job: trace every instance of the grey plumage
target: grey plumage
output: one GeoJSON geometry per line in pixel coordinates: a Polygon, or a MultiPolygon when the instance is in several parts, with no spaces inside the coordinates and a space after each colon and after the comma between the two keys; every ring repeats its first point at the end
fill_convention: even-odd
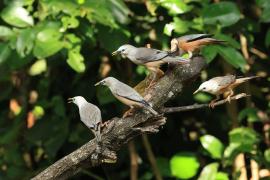
{"type": "Polygon", "coordinates": [[[108,77],[95,84],[96,85],[103,85],[108,86],[114,96],[123,103],[131,107],[131,108],[136,107],[143,107],[150,111],[152,114],[157,115],[158,113],[154,110],[153,109],[150,104],[146,101],[144,99],[139,93],[129,86],[116,79],[112,77],[108,77]]]}
{"type": "Polygon", "coordinates": [[[119,47],[114,53],[113,51],[113,55],[120,54],[124,57],[126,57],[132,61],[134,63],[138,65],[144,65],[148,66],[147,62],[148,63],[153,62],[157,62],[159,66],[160,65],[166,63],[186,63],[190,61],[180,57],[173,56],[172,57],[170,52],[158,50],[156,49],[141,47],[138,48],[128,44],[126,44],[119,47]]]}
{"type": "Polygon", "coordinates": [[[93,104],[92,104],[88,102],[81,96],[75,96],[77,97],[69,98],[69,103],[73,103],[77,105],[79,109],[80,120],[93,132],[97,139],[97,141],[99,141],[101,140],[100,129],[102,122],[101,112],[99,108],[93,104]]]}

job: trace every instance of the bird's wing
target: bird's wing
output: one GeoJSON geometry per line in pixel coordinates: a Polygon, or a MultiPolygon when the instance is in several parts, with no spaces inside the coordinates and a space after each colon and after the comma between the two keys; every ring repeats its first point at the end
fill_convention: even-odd
{"type": "Polygon", "coordinates": [[[101,113],[100,109],[96,106],[90,103],[88,103],[86,104],[80,108],[80,117],[82,122],[89,128],[95,128],[97,124],[101,122],[102,120],[101,113]]]}
{"type": "Polygon", "coordinates": [[[222,76],[213,78],[212,81],[213,79],[216,83],[217,81],[218,86],[223,87],[221,88],[226,88],[226,87],[234,82],[235,82],[236,78],[234,75],[229,75],[225,76],[222,76]]]}
{"type": "Polygon", "coordinates": [[[205,38],[208,38],[214,36],[211,34],[192,34],[190,35],[186,35],[178,38],[178,41],[190,42],[205,38]]]}
{"type": "Polygon", "coordinates": [[[144,100],[143,98],[139,93],[129,86],[123,83],[122,83],[118,85],[116,89],[115,87],[115,92],[118,96],[126,98],[133,101],[139,102],[143,102],[144,100]]]}
{"type": "Polygon", "coordinates": [[[155,49],[150,48],[146,48],[142,47],[143,48],[137,48],[136,55],[136,59],[137,59],[144,62],[145,63],[155,61],[161,60],[162,59],[169,55],[169,53],[168,52],[155,49]]]}

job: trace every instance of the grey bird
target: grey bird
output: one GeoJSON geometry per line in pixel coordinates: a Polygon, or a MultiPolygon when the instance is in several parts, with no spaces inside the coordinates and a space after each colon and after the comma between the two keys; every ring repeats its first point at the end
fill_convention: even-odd
{"type": "Polygon", "coordinates": [[[209,105],[210,107],[214,108],[214,104],[219,98],[219,96],[223,94],[227,101],[230,102],[231,98],[234,94],[234,93],[233,89],[239,85],[251,79],[258,78],[258,76],[253,76],[240,78],[236,78],[236,76],[234,75],[225,75],[227,76],[223,76],[215,77],[209,80],[202,83],[199,87],[193,94],[200,92],[206,92],[212,94],[216,96],[216,99],[212,100],[209,105]]]}
{"type": "Polygon", "coordinates": [[[143,47],[137,47],[127,44],[121,46],[115,51],[111,54],[114,55],[121,54],[123,58],[127,58],[137,65],[142,65],[146,66],[149,71],[153,72],[154,77],[153,78],[154,81],[156,79],[156,75],[159,70],[160,66],[167,63],[175,63],[180,64],[189,63],[189,60],[182,58],[179,56],[172,56],[170,52],[166,51],[163,51],[155,49],[143,47]]]}
{"type": "Polygon", "coordinates": [[[155,115],[159,115],[158,114],[146,100],[136,91],[131,87],[125,84],[113,77],[108,77],[95,84],[95,86],[100,85],[104,85],[108,87],[112,93],[118,100],[132,108],[138,107],[147,109],[150,112],[155,115]]]}
{"type": "Polygon", "coordinates": [[[101,140],[101,129],[102,121],[101,112],[99,108],[93,104],[90,103],[86,101],[84,97],[80,96],[75,96],[77,97],[70,98],[68,99],[68,103],[73,103],[77,105],[79,109],[79,113],[81,121],[92,131],[95,136],[97,140],[97,142],[100,142],[101,140]]]}
{"type": "Polygon", "coordinates": [[[225,42],[226,41],[220,40],[218,40],[212,37],[214,35],[210,34],[190,34],[192,35],[187,35],[179,37],[180,38],[175,38],[171,40],[171,48],[172,54],[178,55],[182,55],[184,52],[188,52],[189,56],[189,58],[192,58],[193,54],[193,52],[200,50],[203,46],[207,45],[216,44],[221,44],[225,42]]]}

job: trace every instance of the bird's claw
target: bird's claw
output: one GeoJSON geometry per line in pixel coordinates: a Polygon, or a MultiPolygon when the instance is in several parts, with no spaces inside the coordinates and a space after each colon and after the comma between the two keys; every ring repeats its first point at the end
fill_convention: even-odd
{"type": "Polygon", "coordinates": [[[125,118],[129,116],[132,116],[133,112],[133,108],[130,109],[124,113],[123,118],[125,118]]]}
{"type": "Polygon", "coordinates": [[[209,108],[210,108],[214,109],[215,105],[215,101],[211,101],[209,104],[209,108]]]}

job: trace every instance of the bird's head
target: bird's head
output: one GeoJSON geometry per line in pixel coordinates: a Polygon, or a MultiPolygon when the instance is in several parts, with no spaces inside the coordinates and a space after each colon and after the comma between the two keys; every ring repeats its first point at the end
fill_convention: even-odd
{"type": "Polygon", "coordinates": [[[123,58],[127,57],[130,51],[135,48],[134,46],[127,44],[120,46],[117,50],[112,53],[113,56],[119,54],[121,54],[123,58]]]}
{"type": "Polygon", "coordinates": [[[81,96],[76,96],[72,98],[68,98],[68,103],[73,103],[77,105],[81,104],[85,102],[86,102],[85,98],[81,96]]]}
{"type": "Polygon", "coordinates": [[[193,94],[195,94],[199,92],[208,92],[208,93],[212,91],[212,88],[213,84],[209,81],[205,81],[207,82],[202,83],[199,87],[193,94]]]}
{"type": "Polygon", "coordinates": [[[102,85],[110,87],[111,86],[118,80],[112,77],[108,77],[96,83],[95,86],[102,85]]]}

